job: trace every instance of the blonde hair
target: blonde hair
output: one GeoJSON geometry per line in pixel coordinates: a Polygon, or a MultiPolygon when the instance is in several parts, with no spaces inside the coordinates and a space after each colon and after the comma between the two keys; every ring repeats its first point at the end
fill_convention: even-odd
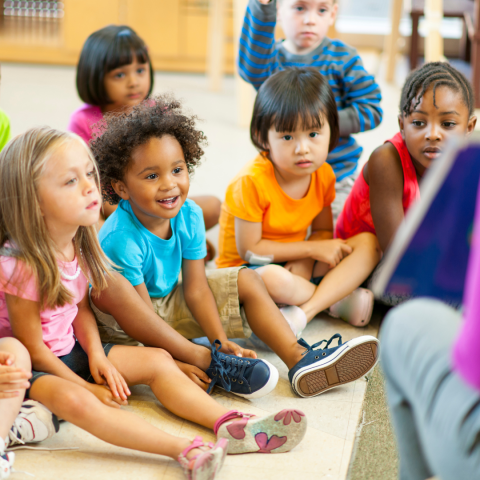
{"type": "MultiPolygon", "coordinates": [[[[37,127],[29,130],[10,141],[0,154],[0,255],[15,258],[25,263],[28,271],[37,281],[39,300],[45,308],[53,308],[70,303],[74,299],[69,290],[63,285],[57,261],[58,252],[46,226],[40,207],[37,192],[37,183],[49,158],[63,145],[78,140],[85,148],[96,169],[96,163],[89,149],[76,134],[63,132],[47,127],[37,127]]],[[[103,252],[98,241],[95,225],[87,227],[80,225],[73,240],[76,257],[81,269],[96,290],[101,291],[107,287],[107,277],[110,276],[111,263],[103,252]]]]}

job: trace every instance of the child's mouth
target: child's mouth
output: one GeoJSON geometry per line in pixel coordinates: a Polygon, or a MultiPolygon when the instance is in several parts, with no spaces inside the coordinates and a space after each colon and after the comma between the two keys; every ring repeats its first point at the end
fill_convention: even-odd
{"type": "Polygon", "coordinates": [[[423,152],[426,157],[430,159],[434,159],[438,158],[441,154],[441,149],[434,147],[427,147],[423,152]]]}
{"type": "Polygon", "coordinates": [[[164,199],[158,200],[156,202],[163,206],[162,207],[171,209],[176,207],[178,203],[179,199],[179,196],[172,196],[174,197],[169,197],[164,199]]]}
{"type": "Polygon", "coordinates": [[[310,167],[313,163],[312,161],[305,160],[301,160],[297,162],[296,165],[297,166],[301,168],[306,168],[310,167]]]}
{"type": "Polygon", "coordinates": [[[92,202],[85,208],[91,210],[97,207],[98,205],[99,207],[99,203],[98,201],[94,201],[92,202]]]}

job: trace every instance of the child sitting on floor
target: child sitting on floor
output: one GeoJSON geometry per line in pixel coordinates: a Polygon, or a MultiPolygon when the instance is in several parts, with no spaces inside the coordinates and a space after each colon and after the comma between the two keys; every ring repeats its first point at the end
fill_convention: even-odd
{"type": "MultiPolygon", "coordinates": [[[[11,141],[0,154],[0,337],[14,336],[24,344],[30,354],[33,370],[26,396],[42,403],[53,413],[105,441],[124,447],[178,459],[189,479],[213,479],[221,467],[227,452],[238,453],[273,451],[279,453],[295,447],[302,439],[307,428],[303,412],[298,415],[298,421],[287,425],[278,412],[262,417],[254,417],[224,408],[183,374],[168,352],[159,348],[142,348],[101,343],[94,316],[89,304],[89,282],[98,293],[109,289],[110,263],[100,248],[94,226],[98,219],[101,203],[95,162],[88,147],[77,136],[44,127],[32,129],[11,141]],[[217,444],[205,444],[199,436],[193,441],[165,433],[131,412],[119,408],[126,404],[132,385],[147,384],[165,408],[182,417],[213,430],[219,437],[217,444]],[[241,427],[229,428],[233,422],[241,421],[241,427]]],[[[117,290],[110,293],[116,305],[125,311],[130,307],[127,296],[117,290]]],[[[224,374],[219,364],[215,370],[224,374]]]]}
{"type": "Polygon", "coordinates": [[[17,340],[11,337],[3,338],[0,331],[0,465],[0,480],[8,478],[13,469],[15,454],[9,450],[13,447],[27,443],[35,443],[43,441],[53,435],[59,428],[58,419],[41,404],[33,400],[24,400],[25,392],[31,386],[28,380],[32,377],[30,357],[25,347],[17,340]]]}
{"type": "MultiPolygon", "coordinates": [[[[205,232],[199,208],[187,199],[190,175],[202,157],[203,133],[195,128],[195,118],[184,113],[179,102],[166,96],[160,96],[133,108],[132,113],[106,117],[106,131],[91,144],[99,166],[105,199],[119,205],[115,212],[106,222],[99,235],[102,248],[133,286],[149,308],[158,314],[157,322],[127,316],[119,309],[113,310],[91,295],[100,328],[128,341],[134,339],[152,346],[162,343],[162,325],[166,322],[187,338],[207,336],[210,342],[219,339],[226,353],[245,354],[238,345],[227,339],[250,337],[252,331],[286,363],[293,390],[303,396],[317,395],[333,387],[359,378],[375,364],[377,356],[377,340],[370,336],[357,338],[337,347],[323,350],[321,354],[303,341],[297,342],[295,335],[270,297],[260,277],[254,271],[240,267],[206,271],[203,264],[205,232]],[[329,377],[324,371],[337,368],[341,374],[329,377]],[[362,367],[358,370],[355,359],[361,359],[362,367]],[[181,270],[183,283],[177,282],[181,270]]],[[[232,383],[232,392],[247,396],[246,384],[232,383]]],[[[257,388],[266,392],[268,385],[263,387],[258,377],[257,388]]],[[[217,380],[222,382],[222,376],[216,376],[211,385],[217,380]]],[[[247,395],[256,395],[254,390],[247,395]]]]}
{"type": "MultiPolygon", "coordinates": [[[[88,145],[93,135],[101,134],[101,128],[91,128],[94,124],[100,121],[105,113],[126,111],[151,96],[154,84],[154,74],[147,46],[134,30],[127,26],[110,25],[91,34],[84,44],[78,65],[76,82],[78,94],[85,104],[73,113],[67,129],[81,136],[88,145]]],[[[212,195],[191,197],[202,209],[207,230],[217,225],[220,212],[220,200],[212,195]]],[[[117,207],[108,203],[103,204],[102,212],[106,219],[117,207]]],[[[207,260],[212,260],[216,254],[213,245],[207,242],[207,260]]]]}
{"type": "Polygon", "coordinates": [[[335,196],[335,176],[331,167],[326,161],[329,152],[334,148],[338,138],[338,119],[334,96],[325,78],[313,68],[292,68],[274,74],[260,87],[255,103],[251,125],[251,140],[261,153],[241,170],[228,187],[220,218],[219,267],[248,265],[260,274],[271,296],[276,303],[290,305],[283,310],[299,332],[321,311],[330,307],[330,312],[357,326],[364,326],[369,322],[373,307],[373,294],[369,290],[358,288],[370,274],[380,259],[376,238],[372,233],[363,233],[346,241],[334,239],[331,206],[335,196]],[[311,232],[307,242],[307,233],[310,228],[311,232]]]}
{"type": "MultiPolygon", "coordinates": [[[[474,101],[472,88],[466,77],[446,62],[432,62],[424,65],[410,74],[402,90],[400,107],[399,124],[400,132],[374,151],[356,181],[336,225],[335,236],[341,239],[348,239],[358,234],[368,232],[376,235],[382,252],[386,251],[410,206],[420,197],[419,183],[427,169],[442,153],[449,139],[456,135],[470,135],[475,128],[474,101]]],[[[392,304],[399,303],[403,298],[386,295],[382,299],[383,303],[392,304]]],[[[381,264],[374,273],[375,278],[378,274],[381,264]]]]}
{"type": "Polygon", "coordinates": [[[356,49],[337,39],[331,39],[327,37],[329,27],[334,24],[338,8],[338,0],[249,0],[239,44],[239,72],[243,79],[250,83],[257,89],[273,74],[286,68],[295,67],[312,67],[326,77],[333,91],[339,114],[339,141],[329,153],[327,161],[332,167],[336,176],[336,197],[332,204],[333,217],[337,218],[352,187],[359,159],[363,149],[356,141],[352,134],[371,130],[380,124],[383,112],[380,106],[381,96],[380,89],[373,76],[366,71],[356,49]],[[276,40],[275,30],[277,19],[283,31],[286,39],[276,40]]]}

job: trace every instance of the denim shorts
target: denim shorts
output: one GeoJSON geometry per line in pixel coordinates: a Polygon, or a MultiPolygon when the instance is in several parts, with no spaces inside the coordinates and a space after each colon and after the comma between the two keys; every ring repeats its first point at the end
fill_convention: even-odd
{"type": "MultiPolygon", "coordinates": [[[[284,267],[287,263],[288,262],[279,262],[277,263],[272,263],[265,265],[254,265],[246,263],[241,266],[254,270],[255,270],[264,266],[272,265],[276,265],[284,267]]],[[[318,286],[321,281],[322,281],[324,277],[323,276],[315,277],[312,276],[309,281],[313,284],[317,286],[318,286]]]]}
{"type": "MultiPolygon", "coordinates": [[[[88,357],[78,341],[75,341],[75,345],[69,354],[58,357],[60,360],[76,374],[84,380],[90,383],[95,383],[90,371],[88,357]]],[[[32,376],[30,380],[30,387],[26,393],[26,398],[29,398],[30,388],[36,380],[42,376],[49,375],[51,374],[49,373],[32,370],[32,376]]],[[[108,343],[102,343],[105,354],[107,357],[111,349],[116,344],[108,343]]]]}

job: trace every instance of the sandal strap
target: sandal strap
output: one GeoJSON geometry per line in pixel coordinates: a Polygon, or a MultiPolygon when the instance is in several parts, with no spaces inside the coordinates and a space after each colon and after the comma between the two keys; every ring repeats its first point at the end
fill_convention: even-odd
{"type": "MultiPolygon", "coordinates": [[[[185,458],[190,451],[196,448],[198,448],[202,446],[207,446],[204,442],[202,437],[198,436],[196,436],[188,447],[185,448],[181,453],[179,457],[182,456],[185,458]]],[[[188,460],[190,461],[196,458],[198,455],[188,460]]]]}

